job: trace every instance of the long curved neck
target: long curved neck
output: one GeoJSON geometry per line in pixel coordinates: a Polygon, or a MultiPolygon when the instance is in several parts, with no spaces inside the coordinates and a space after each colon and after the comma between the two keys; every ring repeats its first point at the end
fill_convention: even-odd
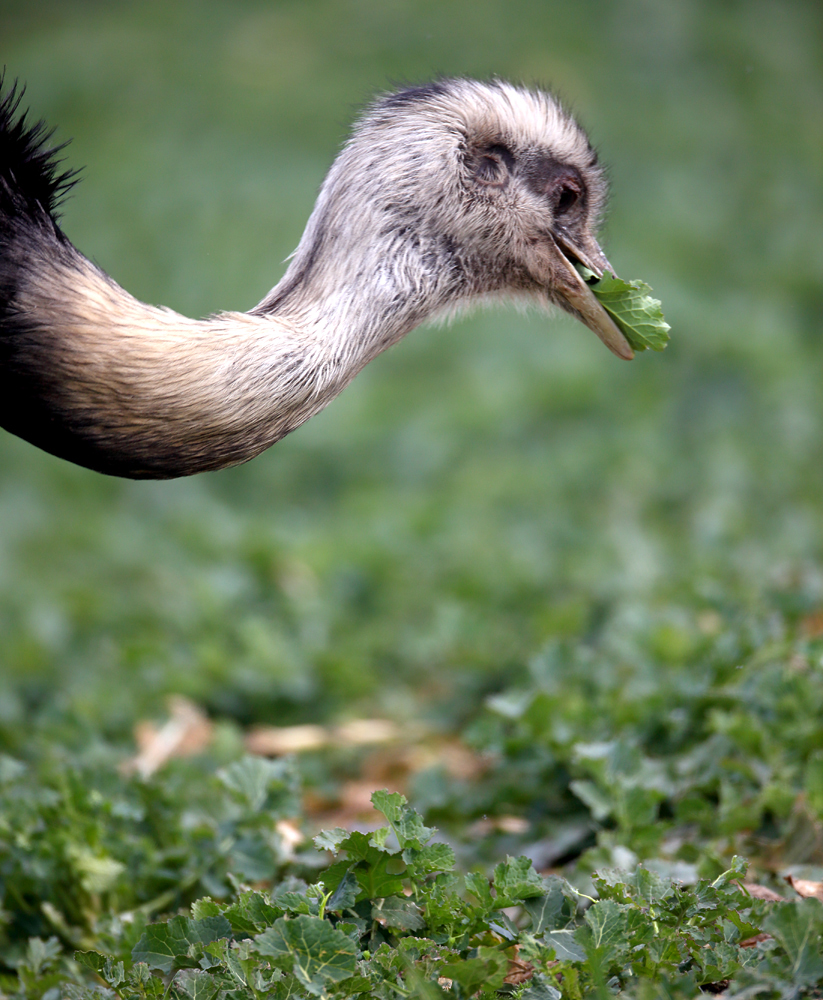
{"type": "Polygon", "coordinates": [[[285,276],[250,314],[284,319],[309,337],[325,343],[330,360],[353,377],[363,366],[426,319],[470,294],[466,267],[459,259],[453,241],[441,234],[426,231],[424,219],[397,216],[395,208],[370,197],[357,213],[342,215],[334,200],[323,190],[285,276]]]}
{"type": "Polygon", "coordinates": [[[134,478],[169,478],[234,465],[254,457],[326,406],[372,358],[455,297],[462,285],[448,244],[410,230],[381,233],[367,217],[350,226],[323,224],[321,203],[284,278],[250,314],[224,313],[200,322],[138,302],[76,251],[58,231],[31,233],[34,244],[23,253],[14,307],[21,320],[12,337],[3,338],[12,356],[0,369],[0,424],[48,451],[99,471],[134,478]]]}

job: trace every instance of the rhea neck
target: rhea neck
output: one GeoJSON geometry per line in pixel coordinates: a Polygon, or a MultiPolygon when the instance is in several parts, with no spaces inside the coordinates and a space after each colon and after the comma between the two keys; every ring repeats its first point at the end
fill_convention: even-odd
{"type": "Polygon", "coordinates": [[[329,360],[343,365],[352,375],[426,319],[468,297],[480,275],[471,280],[453,240],[427,223],[419,210],[382,202],[379,190],[361,203],[360,212],[337,204],[333,187],[322,191],[285,276],[250,313],[288,321],[306,337],[326,345],[329,360]]]}
{"type": "MultiPolygon", "coordinates": [[[[27,271],[15,302],[34,325],[16,341],[14,374],[1,405],[3,426],[49,451],[96,470],[134,478],[167,478],[227,467],[256,456],[327,405],[369,361],[431,315],[467,296],[471,284],[450,240],[423,223],[417,226],[398,218],[388,202],[362,203],[359,214],[338,203],[326,186],[284,278],[251,313],[224,313],[200,322],[137,302],[64,241],[48,251],[46,269],[27,271]]],[[[32,251],[27,259],[43,259],[32,251]]]]}

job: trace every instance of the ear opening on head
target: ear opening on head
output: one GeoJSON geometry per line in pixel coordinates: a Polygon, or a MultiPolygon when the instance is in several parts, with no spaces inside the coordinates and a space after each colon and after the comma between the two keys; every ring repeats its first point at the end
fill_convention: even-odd
{"type": "Polygon", "coordinates": [[[501,143],[491,143],[473,150],[470,156],[470,164],[473,178],[477,184],[487,187],[505,187],[514,169],[515,163],[515,156],[507,146],[501,143]]]}

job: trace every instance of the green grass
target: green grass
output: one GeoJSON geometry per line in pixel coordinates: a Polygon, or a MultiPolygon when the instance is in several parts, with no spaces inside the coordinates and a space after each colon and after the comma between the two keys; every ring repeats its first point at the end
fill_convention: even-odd
{"type": "MultiPolygon", "coordinates": [[[[87,168],[63,215],[68,236],[136,296],[195,315],[254,305],[277,280],[309,214],[316,189],[358,106],[395,81],[426,79],[441,71],[552,83],[588,126],[613,179],[604,246],[621,276],[644,278],[662,300],[673,338],[666,352],[620,364],[579,324],[500,310],[421,330],[373,363],[330,408],[250,465],[171,484],[119,482],[64,464],[7,435],[0,439],[0,744],[5,807],[0,821],[1,955],[9,975],[21,968],[25,995],[40,996],[61,976],[76,979],[75,947],[127,956],[137,939],[112,929],[122,913],[169,914],[203,896],[232,900],[236,880],[271,882],[294,870],[313,882],[309,858],[286,864],[264,823],[300,809],[269,802],[265,822],[234,802],[215,773],[239,758],[244,727],[386,715],[439,739],[458,734],[488,763],[481,778],[455,778],[435,763],[412,776],[413,801],[447,833],[463,870],[490,870],[506,855],[527,851],[589,893],[593,871],[643,861],[663,876],[715,879],[739,853],[773,886],[790,870],[818,880],[823,872],[823,435],[823,254],[821,18],[814,3],[469,2],[153,3],[5,3],[2,56],[8,75],[27,81],[30,108],[73,139],[67,163],[87,168]],[[147,783],[119,775],[137,720],[162,717],[170,693],[187,694],[218,722],[218,741],[201,759],[173,763],[147,783]],[[471,834],[477,819],[513,814],[529,821],[528,833],[471,834]],[[54,935],[56,952],[30,974],[24,956],[54,935]]],[[[327,795],[362,764],[356,752],[301,757],[288,781],[327,795]]]]}

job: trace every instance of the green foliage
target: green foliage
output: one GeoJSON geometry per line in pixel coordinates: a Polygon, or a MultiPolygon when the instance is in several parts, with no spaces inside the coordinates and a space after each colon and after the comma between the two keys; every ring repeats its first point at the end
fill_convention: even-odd
{"type": "Polygon", "coordinates": [[[15,965],[27,939],[58,933],[63,941],[81,947],[110,933],[137,941],[150,914],[170,910],[205,893],[225,898],[239,879],[272,879],[282,871],[288,854],[272,824],[298,811],[297,776],[292,764],[245,757],[213,775],[185,764],[165,774],[161,781],[119,780],[108,767],[55,760],[38,769],[16,765],[7,757],[3,768],[7,780],[0,785],[0,846],[6,907],[14,908],[0,926],[0,954],[7,965],[15,965]]]}
{"type": "MultiPolygon", "coordinates": [[[[770,906],[752,899],[740,885],[747,866],[739,857],[717,878],[684,885],[639,866],[633,871],[605,870],[593,879],[599,897],[590,900],[559,876],[540,877],[525,857],[505,859],[489,881],[476,872],[460,878],[451,866],[418,874],[407,867],[435,836],[401,795],[378,792],[372,797],[390,823],[369,835],[353,834],[333,849],[337,859],[311,887],[270,894],[239,887],[231,901],[198,900],[190,917],[180,915],[148,925],[135,945],[127,935],[110,939],[111,954],[89,951],[76,953],[77,964],[127,1000],[162,995],[207,1000],[227,992],[236,1000],[301,996],[473,996],[503,989],[515,958],[529,970],[524,984],[517,991],[524,1000],[557,1000],[649,986],[696,989],[742,975],[746,984],[768,998],[790,982],[798,990],[820,983],[823,907],[815,900],[770,906]],[[343,896],[328,887],[343,885],[352,873],[370,890],[343,896]],[[388,866],[405,873],[394,885],[381,879],[388,866]],[[751,943],[763,928],[770,937],[751,943]]],[[[34,938],[20,972],[24,996],[32,995],[25,977],[55,961],[60,947],[34,938]]],[[[98,996],[98,987],[76,973],[70,995],[80,1000],[98,996]]],[[[66,981],[55,974],[45,982],[66,981]]]]}
{"type": "Polygon", "coordinates": [[[332,927],[329,922],[318,916],[300,914],[289,919],[282,917],[255,938],[257,954],[272,959],[271,964],[292,973],[301,984],[312,994],[322,996],[326,994],[326,987],[352,977],[357,969],[356,961],[357,951],[355,943],[348,935],[332,927]]]}
{"type": "Polygon", "coordinates": [[[823,673],[816,664],[821,647],[787,625],[773,632],[768,647],[746,619],[730,622],[707,637],[692,625],[687,661],[661,662],[650,649],[667,622],[636,609],[631,619],[604,629],[599,641],[582,650],[573,644],[553,643],[532,659],[528,673],[517,685],[487,698],[487,709],[471,721],[466,735],[489,762],[482,781],[468,784],[434,769],[418,776],[414,787],[421,803],[442,817],[523,814],[531,818],[534,856],[547,864],[564,857],[576,858],[579,871],[640,859],[656,859],[663,870],[710,874],[730,851],[740,850],[769,868],[823,864],[820,813],[814,795],[821,734],[815,721],[823,711],[823,673]]]}
{"type": "Polygon", "coordinates": [[[612,317],[634,350],[641,351],[648,349],[662,351],[668,343],[670,326],[665,322],[660,301],[650,297],[651,288],[644,282],[637,280],[626,282],[605,271],[599,279],[593,272],[581,265],[575,265],[583,280],[588,283],[597,299],[612,317]]]}

